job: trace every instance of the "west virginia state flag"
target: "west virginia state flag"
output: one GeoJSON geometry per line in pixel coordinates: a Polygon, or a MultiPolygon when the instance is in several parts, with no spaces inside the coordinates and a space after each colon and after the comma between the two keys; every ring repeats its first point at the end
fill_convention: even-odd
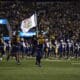
{"type": "Polygon", "coordinates": [[[36,14],[33,14],[31,17],[26,19],[22,21],[21,26],[21,28],[23,32],[27,32],[32,28],[37,26],[37,18],[36,14]]]}

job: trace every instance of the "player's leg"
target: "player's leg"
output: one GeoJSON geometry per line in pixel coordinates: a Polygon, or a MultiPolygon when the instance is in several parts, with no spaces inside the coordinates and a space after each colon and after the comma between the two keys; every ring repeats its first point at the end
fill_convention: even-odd
{"type": "Polygon", "coordinates": [[[38,57],[38,66],[41,67],[41,57],[38,57]]]}
{"type": "Polygon", "coordinates": [[[36,55],[36,63],[34,64],[38,65],[38,57],[36,55]]]}
{"type": "Polygon", "coordinates": [[[5,48],[1,46],[0,53],[1,53],[0,55],[0,59],[2,62],[3,56],[5,54],[4,49],[5,48]]]}
{"type": "Polygon", "coordinates": [[[2,61],[2,52],[0,50],[0,61],[2,61]]]}
{"type": "Polygon", "coordinates": [[[17,48],[16,53],[16,59],[18,64],[20,64],[20,47],[18,45],[17,47],[16,50],[17,48]]]}
{"type": "Polygon", "coordinates": [[[11,53],[10,47],[7,47],[6,50],[7,58],[7,62],[9,60],[11,53]]]}

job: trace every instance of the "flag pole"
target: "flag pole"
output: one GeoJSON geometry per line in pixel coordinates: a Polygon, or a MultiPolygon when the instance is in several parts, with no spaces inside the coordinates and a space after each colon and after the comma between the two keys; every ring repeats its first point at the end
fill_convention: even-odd
{"type": "Polygon", "coordinates": [[[37,17],[37,13],[35,11],[36,19],[36,34],[38,38],[38,28],[37,17]]]}
{"type": "Polygon", "coordinates": [[[36,35],[38,39],[38,28],[39,24],[38,26],[38,20],[37,9],[37,2],[35,0],[34,4],[35,2],[35,12],[36,20],[35,18],[36,22],[36,35]]]}

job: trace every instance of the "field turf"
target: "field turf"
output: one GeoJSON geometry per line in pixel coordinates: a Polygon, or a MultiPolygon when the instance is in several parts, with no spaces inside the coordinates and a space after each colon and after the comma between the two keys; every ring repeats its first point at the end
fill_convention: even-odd
{"type": "Polygon", "coordinates": [[[54,60],[46,59],[42,59],[42,67],[39,67],[35,65],[35,58],[27,58],[29,59],[25,59],[21,60],[21,64],[19,65],[16,64],[14,59],[11,59],[11,60],[7,62],[5,59],[1,62],[0,63],[0,80],[80,80],[80,59],[76,60],[77,59],[65,60],[61,59],[63,60],[54,60]]]}

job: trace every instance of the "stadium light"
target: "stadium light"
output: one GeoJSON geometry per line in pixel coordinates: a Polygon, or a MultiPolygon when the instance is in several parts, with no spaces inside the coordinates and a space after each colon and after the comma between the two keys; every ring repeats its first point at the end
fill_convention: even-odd
{"type": "Polygon", "coordinates": [[[0,24],[7,24],[7,19],[0,19],[0,24]]]}

